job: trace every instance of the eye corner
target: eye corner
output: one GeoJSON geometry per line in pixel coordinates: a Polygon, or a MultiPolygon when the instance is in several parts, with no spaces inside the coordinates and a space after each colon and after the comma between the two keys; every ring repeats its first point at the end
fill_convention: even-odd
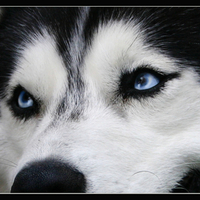
{"type": "Polygon", "coordinates": [[[28,119],[35,115],[37,115],[39,112],[40,106],[40,102],[33,97],[25,88],[20,85],[19,85],[13,89],[13,93],[11,97],[7,102],[7,103],[15,117],[16,117],[22,120],[23,119],[27,120],[28,119]],[[20,106],[19,98],[23,98],[22,94],[23,95],[26,95],[27,99],[28,97],[30,101],[32,101],[33,102],[26,107],[21,105],[20,106]]]}

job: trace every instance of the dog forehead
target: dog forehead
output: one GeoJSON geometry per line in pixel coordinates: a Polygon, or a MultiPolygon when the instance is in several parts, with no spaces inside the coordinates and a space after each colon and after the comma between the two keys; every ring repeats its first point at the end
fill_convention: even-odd
{"type": "Polygon", "coordinates": [[[62,58],[57,51],[55,42],[52,36],[51,36],[46,32],[44,31],[43,35],[38,35],[37,40],[35,37],[31,42],[26,44],[21,53],[21,57],[17,60],[17,66],[10,83],[11,86],[21,85],[23,87],[29,92],[44,101],[48,101],[54,97],[59,96],[59,93],[66,90],[62,88],[65,87],[67,80],[67,71],[63,62],[62,58]]]}
{"type": "Polygon", "coordinates": [[[126,71],[132,71],[141,66],[152,66],[161,71],[168,73],[176,72],[178,69],[174,58],[170,58],[166,55],[161,53],[157,50],[153,48],[147,43],[145,38],[146,36],[141,30],[141,25],[133,20],[127,23],[124,19],[119,21],[110,21],[104,24],[100,24],[98,28],[94,31],[94,35],[91,41],[91,45],[88,49],[84,59],[85,73],[86,79],[92,81],[97,87],[97,88],[105,93],[109,88],[112,90],[116,89],[118,87],[120,74],[126,71]]]}

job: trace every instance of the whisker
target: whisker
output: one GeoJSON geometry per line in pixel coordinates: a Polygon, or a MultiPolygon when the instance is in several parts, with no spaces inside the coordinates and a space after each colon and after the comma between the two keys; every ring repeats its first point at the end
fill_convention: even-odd
{"type": "Polygon", "coordinates": [[[17,164],[10,160],[4,158],[0,158],[0,165],[4,165],[12,167],[16,167],[17,165],[17,164]],[[4,161],[8,162],[6,163],[2,163],[1,160],[4,161]]]}
{"type": "Polygon", "coordinates": [[[188,191],[184,186],[182,186],[179,182],[172,191],[172,193],[184,193],[182,192],[186,193],[190,193],[189,189],[188,191]],[[183,190],[184,190],[184,191],[183,192],[183,190]]]}
{"type": "Polygon", "coordinates": [[[150,171],[146,170],[140,170],[142,171],[138,171],[131,175],[134,176],[137,174],[142,173],[148,173],[155,176],[159,181],[161,183],[162,183],[159,177],[154,173],[150,171]]]}

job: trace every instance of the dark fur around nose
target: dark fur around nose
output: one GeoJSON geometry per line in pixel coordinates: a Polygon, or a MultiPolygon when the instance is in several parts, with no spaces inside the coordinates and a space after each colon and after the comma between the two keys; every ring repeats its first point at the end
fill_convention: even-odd
{"type": "Polygon", "coordinates": [[[26,167],[19,172],[15,178],[14,182],[11,189],[11,192],[16,193],[35,193],[33,192],[40,193],[60,193],[58,192],[75,193],[84,192],[86,183],[84,176],[82,173],[63,162],[51,159],[52,160],[48,160],[40,161],[32,163],[27,167],[26,167]]]}

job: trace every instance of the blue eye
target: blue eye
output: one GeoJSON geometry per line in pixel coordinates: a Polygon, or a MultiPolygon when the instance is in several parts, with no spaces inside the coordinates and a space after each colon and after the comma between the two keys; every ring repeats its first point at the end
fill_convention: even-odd
{"type": "Polygon", "coordinates": [[[7,101],[7,103],[9,106],[11,111],[15,116],[16,117],[21,120],[27,120],[32,117],[38,115],[40,111],[40,107],[41,103],[40,99],[36,99],[28,92],[24,88],[19,85],[15,88],[14,88],[12,97],[7,101]]]}
{"type": "Polygon", "coordinates": [[[123,100],[128,100],[129,98],[138,99],[142,98],[151,97],[160,93],[160,91],[165,89],[165,83],[171,80],[172,79],[177,78],[180,76],[178,72],[170,73],[166,73],[151,69],[153,67],[149,68],[148,66],[141,66],[131,72],[122,72],[122,74],[120,78],[119,87],[117,94],[122,96],[123,100]]]}
{"type": "Polygon", "coordinates": [[[147,72],[143,72],[143,73],[138,74],[135,80],[134,87],[135,89],[140,90],[146,90],[150,89],[159,84],[160,80],[157,76],[152,74],[152,73],[147,72]]]}
{"type": "Polygon", "coordinates": [[[23,109],[32,107],[34,103],[33,99],[30,97],[29,93],[23,90],[22,90],[19,95],[18,98],[18,106],[23,109]]]}

